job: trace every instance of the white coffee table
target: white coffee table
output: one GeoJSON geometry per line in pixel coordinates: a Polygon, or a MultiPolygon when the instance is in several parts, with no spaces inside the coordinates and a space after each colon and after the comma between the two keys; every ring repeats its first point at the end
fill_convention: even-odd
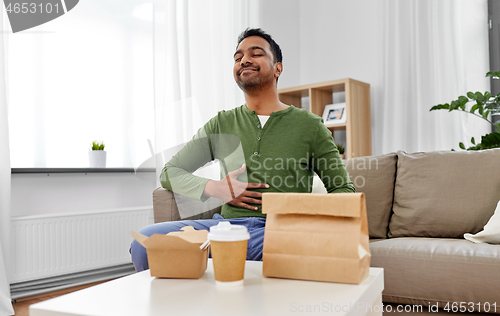
{"type": "Polygon", "coordinates": [[[359,285],[267,278],[262,276],[262,262],[246,261],[244,286],[239,288],[220,288],[215,285],[212,261],[209,259],[207,272],[199,279],[158,279],[150,276],[149,270],[138,273],[42,302],[30,306],[30,316],[48,316],[77,315],[81,316],[106,315],[128,316],[177,315],[293,315],[301,314],[312,315],[382,315],[381,295],[383,288],[383,268],[371,268],[368,277],[359,285]]]}

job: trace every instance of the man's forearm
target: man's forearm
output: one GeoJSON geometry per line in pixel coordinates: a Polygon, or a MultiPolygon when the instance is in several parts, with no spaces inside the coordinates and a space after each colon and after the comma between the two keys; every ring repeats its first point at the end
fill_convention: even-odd
{"type": "Polygon", "coordinates": [[[208,198],[209,197],[213,197],[215,196],[215,192],[217,192],[217,190],[216,188],[218,185],[217,181],[211,180],[209,180],[206,184],[203,192],[203,196],[208,198]]]}

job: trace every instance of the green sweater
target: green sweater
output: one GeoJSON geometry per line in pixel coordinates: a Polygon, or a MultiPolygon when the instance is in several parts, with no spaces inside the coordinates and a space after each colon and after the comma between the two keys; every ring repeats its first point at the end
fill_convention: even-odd
{"type": "MultiPolygon", "coordinates": [[[[322,179],[328,193],[346,193],[356,191],[341,160],[330,131],[325,126],[321,118],[305,110],[291,106],[284,110],[272,113],[263,128],[255,111],[250,111],[246,104],[229,111],[222,111],[208,122],[197,133],[165,166],[160,177],[162,186],[179,194],[202,201],[208,198],[202,195],[208,179],[196,176],[191,173],[214,159],[218,159],[221,167],[221,179],[229,172],[239,168],[246,162],[246,172],[239,176],[238,180],[247,182],[266,183],[271,187],[267,189],[254,189],[261,192],[292,192],[307,193],[311,192],[314,172],[322,179]]],[[[257,212],[227,204],[223,204],[221,215],[225,218],[249,217],[253,216],[265,217],[259,204],[257,212]]]]}

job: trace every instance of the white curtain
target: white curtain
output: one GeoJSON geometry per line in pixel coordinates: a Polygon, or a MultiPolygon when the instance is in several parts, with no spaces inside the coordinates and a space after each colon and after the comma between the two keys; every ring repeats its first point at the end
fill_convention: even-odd
{"type": "Polygon", "coordinates": [[[2,34],[0,42],[0,142],[1,146],[0,153],[0,315],[10,315],[14,314],[10,298],[10,287],[6,271],[9,264],[8,260],[9,256],[10,242],[10,194],[11,190],[10,186],[11,178],[9,151],[8,126],[7,117],[7,107],[5,93],[4,67],[3,56],[3,36],[2,34]]]}
{"type": "MultiPolygon", "coordinates": [[[[10,288],[9,281],[7,277],[7,270],[9,267],[10,231],[10,213],[11,181],[10,156],[7,107],[5,57],[5,38],[8,34],[4,32],[0,37],[0,315],[13,315],[14,313],[11,302],[10,295],[10,288]]],[[[2,8],[0,11],[0,25],[4,25],[2,8]]]]}
{"type": "Polygon", "coordinates": [[[486,0],[459,1],[455,0],[404,0],[386,0],[384,4],[384,85],[382,113],[378,113],[374,116],[383,123],[379,125],[382,130],[382,152],[391,152],[401,149],[412,152],[421,151],[458,149],[458,144],[461,140],[469,146],[472,135],[478,139],[490,129],[488,123],[465,113],[449,113],[445,110],[429,112],[430,107],[439,104],[448,103],[469,91],[489,91],[489,82],[484,76],[489,69],[488,50],[487,7],[486,0]]]}
{"type": "MultiPolygon", "coordinates": [[[[248,27],[255,27],[258,22],[258,1],[244,0],[174,0],[168,1],[165,7],[159,5],[155,6],[155,33],[154,38],[155,70],[155,147],[157,153],[164,153],[157,156],[157,172],[161,171],[166,161],[176,152],[176,148],[188,141],[196,132],[201,127],[220,110],[231,109],[244,103],[243,94],[235,83],[232,75],[233,57],[239,34],[248,27]]],[[[216,169],[200,175],[209,177],[217,174],[216,169]]]]}

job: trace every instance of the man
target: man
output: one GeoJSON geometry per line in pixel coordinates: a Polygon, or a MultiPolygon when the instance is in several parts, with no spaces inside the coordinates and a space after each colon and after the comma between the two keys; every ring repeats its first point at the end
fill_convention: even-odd
{"type": "MultiPolygon", "coordinates": [[[[314,172],[319,175],[329,193],[354,192],[354,187],[341,160],[330,131],[324,125],[321,118],[307,111],[283,103],[278,99],[277,82],[283,70],[282,55],[279,45],[267,34],[259,29],[247,29],[240,35],[234,58],[233,78],[244,93],[246,104],[229,111],[221,111],[204,126],[183,149],[166,164],[161,176],[162,186],[179,194],[202,201],[214,197],[226,202],[222,207],[221,214],[217,214],[210,220],[183,221],[159,223],[145,227],[140,232],[148,237],[155,233],[164,234],[178,230],[187,225],[206,230],[222,221],[247,227],[251,237],[248,243],[247,260],[261,260],[265,221],[265,216],[261,210],[262,192],[311,192],[314,172]],[[220,161],[224,177],[219,182],[195,176],[191,173],[216,158],[220,161]],[[239,148],[243,151],[237,154],[239,148]]],[[[148,268],[146,250],[134,240],[131,246],[132,260],[138,272],[148,268]]]]}

